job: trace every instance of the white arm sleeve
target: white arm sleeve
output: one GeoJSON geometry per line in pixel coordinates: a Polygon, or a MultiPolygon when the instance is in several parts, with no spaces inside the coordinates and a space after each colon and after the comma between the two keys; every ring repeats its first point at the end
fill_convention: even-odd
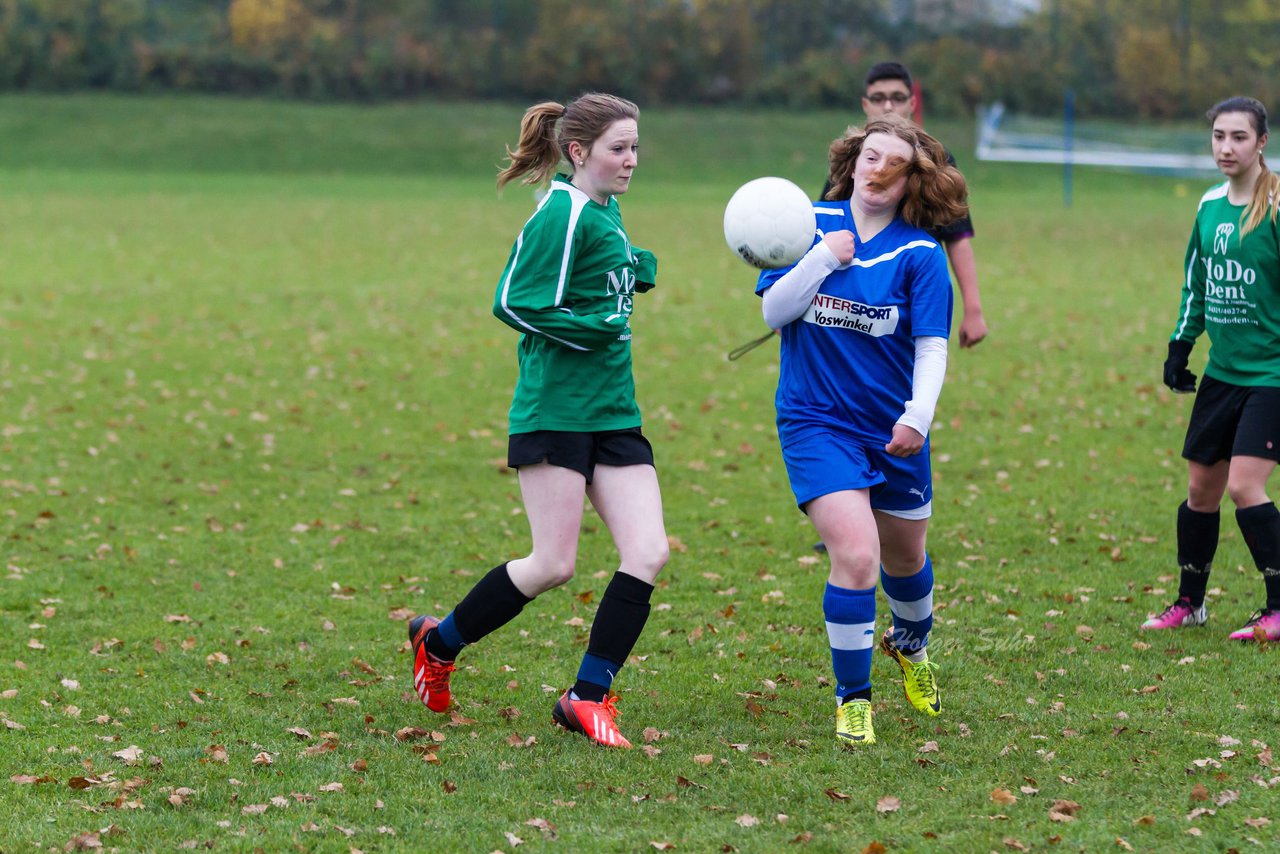
{"type": "Polygon", "coordinates": [[[927,438],[934,415],[937,402],[944,382],[947,358],[947,338],[933,336],[923,336],[914,339],[915,353],[912,388],[912,399],[906,402],[904,414],[896,422],[910,427],[927,438]]]}
{"type": "Polygon", "coordinates": [[[771,329],[777,330],[800,317],[807,311],[820,284],[830,273],[841,266],[839,260],[824,242],[818,241],[797,264],[764,292],[762,302],[762,311],[765,322],[771,329]]]}

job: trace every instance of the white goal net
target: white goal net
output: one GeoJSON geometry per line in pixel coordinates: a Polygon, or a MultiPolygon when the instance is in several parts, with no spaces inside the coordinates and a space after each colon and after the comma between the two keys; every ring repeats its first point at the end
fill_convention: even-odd
{"type": "Polygon", "coordinates": [[[1001,102],[979,108],[976,156],[979,160],[1111,167],[1166,174],[1196,176],[1217,173],[1216,166],[1208,151],[1209,143],[1207,130],[1166,128],[1147,126],[1036,117],[1008,113],[1001,102]]]}

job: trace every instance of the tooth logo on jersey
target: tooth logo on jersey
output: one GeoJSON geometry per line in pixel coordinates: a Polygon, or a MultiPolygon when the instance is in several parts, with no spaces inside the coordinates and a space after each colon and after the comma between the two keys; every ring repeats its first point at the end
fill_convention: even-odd
{"type": "Polygon", "coordinates": [[[871,306],[848,300],[817,293],[802,319],[806,322],[820,326],[847,329],[878,337],[890,335],[897,329],[899,317],[898,306],[871,306]]]}
{"type": "Polygon", "coordinates": [[[1216,231],[1214,239],[1214,247],[1213,251],[1215,255],[1226,254],[1230,238],[1234,231],[1234,224],[1230,223],[1223,223],[1218,225],[1216,231]]]}

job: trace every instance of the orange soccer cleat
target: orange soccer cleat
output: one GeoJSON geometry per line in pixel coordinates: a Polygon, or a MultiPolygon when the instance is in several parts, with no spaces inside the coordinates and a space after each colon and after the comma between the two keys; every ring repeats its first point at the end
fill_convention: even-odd
{"type": "Polygon", "coordinates": [[[615,721],[620,715],[614,696],[607,696],[602,703],[571,698],[570,692],[565,692],[556,703],[552,711],[553,722],[564,729],[582,734],[595,743],[608,747],[631,748],[631,744],[618,730],[615,721]]]}
{"type": "Polygon", "coordinates": [[[414,687],[420,699],[430,710],[440,713],[447,711],[451,704],[450,675],[456,669],[453,662],[439,659],[427,651],[425,641],[428,633],[438,625],[439,620],[430,616],[418,616],[409,622],[409,635],[414,652],[414,687]]]}

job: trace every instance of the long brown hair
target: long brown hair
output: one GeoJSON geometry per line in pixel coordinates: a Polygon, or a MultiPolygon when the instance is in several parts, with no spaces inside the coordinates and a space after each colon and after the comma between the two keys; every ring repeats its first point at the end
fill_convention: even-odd
{"type": "Polygon", "coordinates": [[[892,183],[904,171],[907,175],[906,191],[901,204],[901,213],[904,220],[917,227],[933,228],[948,224],[964,216],[968,211],[966,182],[960,171],[948,163],[945,148],[935,139],[912,122],[894,113],[867,122],[863,127],[850,126],[842,136],[832,142],[829,151],[829,179],[831,187],[825,198],[829,200],[842,200],[851,197],[853,188],[853,170],[867,137],[877,132],[897,137],[912,146],[913,157],[885,177],[885,183],[892,183]]]}
{"type": "MultiPolygon", "coordinates": [[[[1265,216],[1275,223],[1280,205],[1280,178],[1267,167],[1265,160],[1259,151],[1259,162],[1261,169],[1250,200],[1241,215],[1241,239],[1260,224],[1265,216]]],[[[1248,116],[1258,139],[1268,134],[1267,114],[1265,106],[1258,100],[1243,96],[1235,96],[1218,103],[1205,113],[1211,127],[1219,116],[1226,113],[1242,113],[1248,116]]]]}
{"type": "Polygon", "coordinates": [[[508,165],[499,172],[496,183],[499,189],[521,175],[525,184],[543,184],[553,176],[562,159],[569,160],[569,144],[576,141],[588,149],[614,122],[623,119],[638,120],[639,109],[633,102],[616,96],[602,93],[586,93],[564,105],[550,101],[537,104],[527,110],[522,119],[519,139],[516,149],[507,148],[508,165]]]}

